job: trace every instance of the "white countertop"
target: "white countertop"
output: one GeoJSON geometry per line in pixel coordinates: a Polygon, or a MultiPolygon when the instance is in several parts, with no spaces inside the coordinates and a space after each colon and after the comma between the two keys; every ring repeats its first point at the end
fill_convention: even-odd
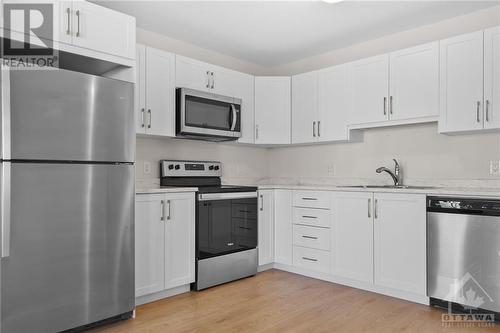
{"type": "Polygon", "coordinates": [[[408,188],[397,189],[391,188],[356,188],[343,186],[321,185],[259,185],[258,189],[277,189],[300,190],[327,191],[358,192],[368,192],[391,193],[411,193],[415,194],[438,195],[470,196],[493,197],[500,197],[500,188],[466,188],[440,187],[420,189],[408,188]]]}
{"type": "Polygon", "coordinates": [[[198,187],[151,187],[149,188],[136,188],[136,194],[152,194],[171,193],[190,192],[194,192],[198,191],[198,187]]]}

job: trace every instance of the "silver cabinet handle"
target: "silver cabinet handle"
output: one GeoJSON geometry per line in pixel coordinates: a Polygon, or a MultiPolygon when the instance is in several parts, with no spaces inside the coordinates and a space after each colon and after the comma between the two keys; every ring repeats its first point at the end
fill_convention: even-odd
{"type": "Polygon", "coordinates": [[[319,237],[307,236],[303,235],[302,238],[311,239],[317,240],[318,238],[319,237]]]}
{"type": "Polygon", "coordinates": [[[76,11],[77,21],[77,28],[76,37],[80,37],[80,10],[78,10],[76,11]]]}
{"type": "Polygon", "coordinates": [[[317,129],[318,137],[321,137],[320,128],[320,123],[322,122],[318,121],[317,124],[317,129]]]}
{"type": "Polygon", "coordinates": [[[390,96],[389,101],[389,111],[390,115],[393,115],[393,96],[390,96]]]}
{"type": "Polygon", "coordinates": [[[476,112],[477,121],[479,124],[481,120],[480,119],[480,103],[481,105],[480,101],[477,101],[476,112]]]}
{"type": "Polygon", "coordinates": [[[11,214],[10,216],[11,208],[11,163],[9,162],[2,163],[1,186],[1,242],[2,240],[1,249],[1,258],[10,257],[10,244],[11,214]]]}
{"type": "Polygon", "coordinates": [[[259,138],[259,125],[257,125],[259,124],[255,125],[255,139],[258,140],[259,138]]]}
{"type": "Polygon", "coordinates": [[[490,101],[488,100],[486,100],[485,105],[485,111],[486,121],[489,122],[490,120],[489,113],[489,109],[490,101]]]}
{"type": "Polygon", "coordinates": [[[302,257],[303,260],[312,261],[312,262],[316,262],[319,260],[315,259],[306,257],[302,257]]]}
{"type": "Polygon", "coordinates": [[[69,35],[71,34],[70,26],[71,24],[71,12],[70,8],[68,8],[66,9],[67,17],[67,27],[66,34],[69,35]]]}
{"type": "Polygon", "coordinates": [[[261,203],[260,207],[260,211],[263,211],[263,206],[264,204],[263,199],[263,195],[258,196],[260,197],[261,203]]]}
{"type": "Polygon", "coordinates": [[[211,72],[211,76],[212,80],[211,89],[214,89],[215,85],[214,72],[211,72]]]}
{"type": "Polygon", "coordinates": [[[235,130],[235,128],[237,121],[237,114],[236,109],[234,104],[231,104],[232,120],[232,122],[230,130],[233,131],[235,130]]]}
{"type": "Polygon", "coordinates": [[[387,115],[387,97],[384,97],[383,100],[383,111],[384,115],[387,115]]]}
{"type": "Polygon", "coordinates": [[[314,219],[318,219],[317,218],[316,216],[303,215],[302,218],[314,219]]]}
{"type": "Polygon", "coordinates": [[[147,126],[149,130],[152,126],[152,114],[151,109],[148,109],[148,113],[149,117],[148,122],[148,126],[147,126]]]}
{"type": "Polygon", "coordinates": [[[143,108],[141,108],[142,122],[141,127],[144,128],[145,126],[145,109],[143,108]]]}
{"type": "Polygon", "coordinates": [[[168,210],[167,218],[165,219],[170,220],[171,220],[171,200],[167,200],[168,210]]]}
{"type": "Polygon", "coordinates": [[[207,71],[206,70],[207,80],[206,88],[210,88],[210,73],[211,72],[207,71]]]}
{"type": "Polygon", "coordinates": [[[160,217],[160,221],[165,221],[165,204],[164,200],[161,200],[161,206],[160,210],[161,214],[160,217]]]}
{"type": "Polygon", "coordinates": [[[312,130],[313,128],[313,137],[316,137],[316,127],[315,129],[316,125],[316,123],[317,122],[313,121],[312,130]]]}
{"type": "Polygon", "coordinates": [[[317,198],[307,197],[303,197],[302,200],[310,201],[314,201],[319,200],[317,198]]]}
{"type": "Polygon", "coordinates": [[[374,202],[374,218],[377,219],[378,219],[378,199],[375,199],[374,202]]]}
{"type": "Polygon", "coordinates": [[[372,209],[371,204],[371,199],[368,199],[368,218],[371,218],[371,213],[372,209]]]}

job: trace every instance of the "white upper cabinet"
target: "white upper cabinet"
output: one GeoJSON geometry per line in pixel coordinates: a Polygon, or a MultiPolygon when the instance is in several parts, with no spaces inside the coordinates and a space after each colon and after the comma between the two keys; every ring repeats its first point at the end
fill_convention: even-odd
{"type": "Polygon", "coordinates": [[[135,18],[95,4],[85,1],[73,1],[73,43],[74,45],[107,53],[114,55],[133,59],[135,55],[135,18]]]}
{"type": "Polygon", "coordinates": [[[234,77],[232,88],[234,97],[242,99],[241,116],[241,129],[242,135],[237,142],[252,144],[255,142],[254,133],[254,126],[255,122],[254,115],[254,105],[255,101],[254,96],[254,77],[251,75],[241,73],[237,73],[234,77]]]}
{"type": "Polygon", "coordinates": [[[210,91],[211,83],[211,72],[209,69],[209,65],[199,61],[185,57],[177,55],[176,58],[176,73],[175,84],[177,88],[188,88],[203,91],[210,91]]]}
{"type": "Polygon", "coordinates": [[[318,120],[317,129],[318,141],[345,141],[349,139],[348,125],[351,112],[350,87],[348,83],[348,67],[346,64],[328,68],[318,71],[318,120]]]}
{"type": "Polygon", "coordinates": [[[175,137],[175,55],[170,53],[151,48],[138,45],[136,73],[136,108],[136,123],[137,133],[161,136],[175,137]]]}
{"type": "Polygon", "coordinates": [[[484,126],[487,129],[500,129],[500,27],[497,27],[485,30],[484,35],[484,101],[485,105],[484,126]]]}
{"type": "Polygon", "coordinates": [[[388,109],[391,120],[398,120],[411,119],[425,117],[437,117],[439,114],[439,42],[431,43],[395,52],[390,54],[390,92],[388,109]]]}
{"type": "Polygon", "coordinates": [[[293,76],[292,81],[292,143],[303,143],[316,142],[318,138],[318,134],[317,132],[319,119],[318,108],[318,73],[315,71],[293,76]]]}
{"type": "Polygon", "coordinates": [[[440,132],[459,132],[483,129],[483,31],[472,33],[444,40],[440,42],[440,128],[440,132]]]}
{"type": "Polygon", "coordinates": [[[360,60],[349,64],[351,91],[352,115],[350,124],[361,124],[388,121],[389,71],[389,54],[382,55],[360,60]]]}
{"type": "Polygon", "coordinates": [[[289,144],[291,139],[291,83],[290,77],[255,77],[255,143],[260,144],[289,144]]]}
{"type": "Polygon", "coordinates": [[[379,193],[375,193],[374,200],[374,281],[376,285],[413,293],[422,296],[426,295],[426,195],[379,193]]]}

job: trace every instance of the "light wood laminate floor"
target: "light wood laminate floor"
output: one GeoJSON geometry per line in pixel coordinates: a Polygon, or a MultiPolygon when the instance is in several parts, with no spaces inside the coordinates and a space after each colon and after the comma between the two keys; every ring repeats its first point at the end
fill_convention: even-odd
{"type": "Polygon", "coordinates": [[[277,270],[269,270],[252,277],[198,292],[187,293],[138,307],[136,313],[136,318],[103,327],[92,331],[92,333],[141,332],[280,332],[491,332],[500,332],[499,324],[492,328],[446,328],[441,326],[441,315],[445,312],[422,305],[285,272],[277,270]]]}

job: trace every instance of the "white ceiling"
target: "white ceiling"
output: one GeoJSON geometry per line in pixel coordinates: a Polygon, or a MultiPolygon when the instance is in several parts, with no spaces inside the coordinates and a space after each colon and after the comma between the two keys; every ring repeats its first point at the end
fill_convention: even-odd
{"type": "Polygon", "coordinates": [[[484,8],[500,3],[496,1],[346,1],[334,4],[317,1],[270,2],[266,1],[94,1],[100,4],[135,16],[139,27],[263,66],[275,66],[401,31],[413,28],[484,8]]]}

